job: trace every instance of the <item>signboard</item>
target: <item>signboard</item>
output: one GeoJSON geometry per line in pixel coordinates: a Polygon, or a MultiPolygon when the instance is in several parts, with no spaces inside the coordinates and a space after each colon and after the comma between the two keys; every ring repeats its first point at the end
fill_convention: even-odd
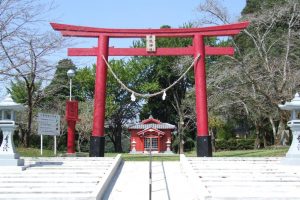
{"type": "Polygon", "coordinates": [[[60,135],[60,115],[56,115],[43,113],[38,113],[38,134],[41,135],[51,135],[53,136],[60,135]]]}

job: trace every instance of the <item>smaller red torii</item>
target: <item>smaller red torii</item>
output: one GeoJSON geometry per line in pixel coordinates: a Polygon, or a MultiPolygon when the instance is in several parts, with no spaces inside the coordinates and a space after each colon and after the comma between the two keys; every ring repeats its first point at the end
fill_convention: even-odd
{"type": "Polygon", "coordinates": [[[239,33],[248,26],[249,22],[242,22],[238,23],[225,25],[197,28],[174,28],[152,29],[118,29],[98,28],[82,26],[78,26],[63,24],[51,23],[53,29],[61,32],[63,36],[72,37],[81,37],[98,38],[98,46],[93,48],[68,48],[68,56],[97,56],[95,88],[94,107],[94,115],[93,132],[91,137],[90,152],[90,156],[104,156],[104,145],[105,141],[104,136],[105,105],[106,87],[107,68],[104,58],[108,61],[108,56],[180,56],[189,55],[197,58],[200,54],[200,59],[196,61],[194,65],[195,81],[196,105],[197,133],[197,156],[212,156],[211,139],[208,133],[208,120],[207,105],[206,82],[205,55],[233,55],[235,50],[231,47],[215,47],[205,46],[204,41],[204,37],[226,36],[233,36],[239,33]],[[109,38],[144,38],[148,35],[154,35],[159,38],[162,37],[172,37],[193,38],[193,46],[178,48],[158,48],[153,52],[147,52],[145,48],[119,48],[109,47],[109,38]]]}

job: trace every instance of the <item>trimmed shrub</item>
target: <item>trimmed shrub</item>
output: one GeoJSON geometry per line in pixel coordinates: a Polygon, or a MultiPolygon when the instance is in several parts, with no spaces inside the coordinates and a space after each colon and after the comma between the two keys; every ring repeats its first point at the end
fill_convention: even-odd
{"type": "Polygon", "coordinates": [[[215,142],[216,151],[217,150],[243,150],[252,149],[254,148],[254,144],[255,140],[253,139],[236,139],[222,140],[218,140],[218,138],[215,142]]]}

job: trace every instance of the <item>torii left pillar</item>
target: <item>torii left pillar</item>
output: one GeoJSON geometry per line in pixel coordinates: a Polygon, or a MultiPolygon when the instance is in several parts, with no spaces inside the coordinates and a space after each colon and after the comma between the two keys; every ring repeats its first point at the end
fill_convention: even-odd
{"type": "Polygon", "coordinates": [[[195,34],[193,39],[194,55],[195,59],[200,54],[200,59],[196,61],[194,65],[195,83],[196,108],[196,112],[197,136],[197,157],[211,157],[212,153],[211,136],[209,136],[208,131],[208,120],[207,103],[206,82],[206,78],[205,55],[205,51],[204,36],[200,34],[195,34]]]}
{"type": "Polygon", "coordinates": [[[104,124],[105,120],[105,110],[106,88],[107,66],[102,56],[102,54],[107,61],[108,59],[108,53],[109,37],[105,35],[100,35],[98,38],[98,46],[96,71],[95,88],[94,114],[93,125],[93,130],[92,135],[90,139],[90,157],[104,157],[105,135],[104,136],[105,130],[104,124]]]}

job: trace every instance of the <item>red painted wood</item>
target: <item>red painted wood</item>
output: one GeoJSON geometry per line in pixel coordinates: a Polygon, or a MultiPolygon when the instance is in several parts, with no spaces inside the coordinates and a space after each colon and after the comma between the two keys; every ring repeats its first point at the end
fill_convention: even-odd
{"type": "Polygon", "coordinates": [[[189,47],[187,48],[158,48],[157,47],[156,52],[147,53],[146,48],[110,48],[109,51],[109,55],[112,56],[173,56],[186,55],[190,55],[191,51],[191,48],[189,47]]]}
{"type": "MultiPolygon", "coordinates": [[[[141,122],[141,124],[145,124],[152,123],[158,124],[162,123],[158,120],[151,117],[147,119],[146,119],[141,122]]],[[[155,130],[157,130],[156,128],[155,130]]]]}
{"type": "MultiPolygon", "coordinates": [[[[147,33],[104,33],[104,35],[108,36],[111,38],[144,38],[147,36],[145,35],[154,34],[150,31],[147,33]]],[[[237,34],[241,32],[240,28],[235,30],[227,30],[211,31],[207,31],[201,32],[201,35],[208,36],[232,36],[237,34]]],[[[99,33],[93,32],[89,32],[65,31],[61,31],[62,35],[68,37],[87,37],[96,38],[101,34],[99,33]]],[[[169,33],[156,33],[155,36],[164,38],[168,37],[180,37],[178,38],[186,37],[184,38],[191,37],[192,37],[196,34],[192,32],[182,33],[176,33],[176,32],[171,34],[169,33]]]]}
{"type": "MultiPolygon", "coordinates": [[[[158,148],[159,152],[163,152],[167,150],[167,146],[166,143],[169,138],[171,142],[172,141],[172,137],[171,132],[175,129],[157,129],[153,128],[143,129],[132,129],[130,128],[128,129],[131,135],[131,139],[130,140],[132,143],[133,139],[136,141],[136,151],[144,152],[144,139],[147,138],[158,138],[158,148]]],[[[139,124],[144,124],[151,123],[158,124],[162,123],[159,120],[152,118],[144,120],[139,124]]],[[[131,151],[132,149],[132,144],[130,149],[131,151]]]]}
{"type": "MultiPolygon", "coordinates": [[[[91,32],[92,33],[101,33],[106,34],[110,36],[114,36],[120,35],[121,37],[125,36],[127,37],[135,35],[141,35],[154,34],[159,37],[160,33],[161,34],[169,35],[169,37],[173,37],[175,35],[192,35],[199,34],[206,35],[201,33],[205,32],[215,32],[217,35],[217,31],[241,30],[247,27],[249,23],[250,22],[241,22],[239,23],[232,24],[226,25],[216,26],[196,28],[173,28],[151,29],[117,29],[99,28],[80,26],[70,25],[66,24],[50,23],[54,30],[63,31],[83,32],[87,34],[87,33],[91,32]]],[[[233,34],[228,34],[231,35],[233,34]]]]}
{"type": "Polygon", "coordinates": [[[209,56],[214,55],[228,55],[233,56],[234,54],[234,48],[232,47],[215,47],[205,46],[205,55],[209,56]]]}
{"type": "Polygon", "coordinates": [[[108,58],[108,52],[109,38],[106,36],[100,36],[98,40],[98,52],[96,70],[95,88],[94,105],[94,116],[93,131],[92,135],[95,136],[103,137],[104,135],[104,131],[105,111],[106,86],[107,68],[107,67],[105,62],[102,57],[102,54],[107,60],[108,58]]]}
{"type": "Polygon", "coordinates": [[[66,120],[70,120],[77,121],[79,120],[78,115],[78,101],[67,101],[66,104],[66,120]]]}
{"type": "Polygon", "coordinates": [[[195,82],[196,105],[196,113],[197,135],[200,136],[208,136],[208,123],[207,104],[206,83],[206,78],[205,57],[205,51],[204,38],[201,34],[196,34],[193,41],[194,47],[194,55],[195,59],[200,53],[200,59],[196,62],[194,66],[195,82]]]}
{"type": "MultiPolygon", "coordinates": [[[[153,53],[148,53],[145,48],[116,48],[110,47],[109,50],[109,56],[175,56],[194,55],[194,47],[176,48],[157,48],[157,51],[153,53]]],[[[69,48],[68,51],[68,56],[97,56],[97,48],[69,48]]],[[[234,53],[234,48],[232,47],[212,47],[206,46],[205,49],[206,55],[233,55],[234,53]]]]}
{"type": "Polygon", "coordinates": [[[67,152],[68,154],[72,154],[75,153],[75,133],[76,121],[78,121],[79,120],[78,115],[78,101],[67,101],[66,104],[66,118],[68,127],[67,130],[67,152]]]}
{"type": "Polygon", "coordinates": [[[68,130],[67,141],[67,153],[70,154],[76,153],[75,152],[75,131],[76,121],[74,120],[69,120],[67,121],[68,127],[67,132],[68,130]]]}
{"type": "Polygon", "coordinates": [[[163,135],[166,133],[162,131],[154,128],[147,128],[149,129],[140,130],[138,133],[137,131],[137,135],[141,136],[145,135],[146,132],[149,132],[154,133],[158,135],[163,135]]]}

